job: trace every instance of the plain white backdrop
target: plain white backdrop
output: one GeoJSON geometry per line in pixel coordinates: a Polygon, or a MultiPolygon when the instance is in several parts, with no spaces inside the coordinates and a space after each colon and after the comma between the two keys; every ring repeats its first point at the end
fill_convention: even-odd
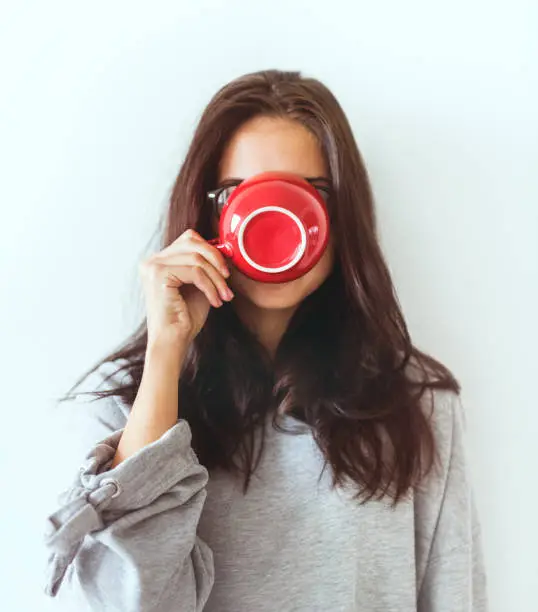
{"type": "Polygon", "coordinates": [[[45,513],[52,502],[59,464],[69,480],[76,470],[49,423],[53,398],[66,391],[75,378],[124,338],[139,320],[137,267],[150,242],[199,113],[218,87],[240,74],[265,68],[299,69],[324,81],[336,94],[348,115],[369,170],[377,202],[382,241],[415,342],[450,366],[462,382],[467,413],[469,458],[483,528],[492,612],[536,611],[535,582],[538,577],[537,478],[538,419],[537,380],[538,247],[538,4],[530,0],[323,2],[178,1],[40,2],[4,1],[0,19],[0,163],[0,280],[2,445],[0,608],[7,611],[49,611],[52,603],[41,595],[42,569],[40,542],[45,513]]]}

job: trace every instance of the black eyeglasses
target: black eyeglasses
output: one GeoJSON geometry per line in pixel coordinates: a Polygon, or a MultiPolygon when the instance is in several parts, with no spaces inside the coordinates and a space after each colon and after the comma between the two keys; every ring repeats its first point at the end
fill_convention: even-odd
{"type": "MultiPolygon", "coordinates": [[[[234,190],[242,181],[238,181],[227,184],[213,190],[207,191],[207,199],[213,206],[218,217],[231,194],[234,190]]],[[[329,184],[319,184],[320,179],[310,178],[306,178],[304,179],[313,186],[320,195],[326,204],[327,204],[332,193],[332,190],[329,184]]]]}

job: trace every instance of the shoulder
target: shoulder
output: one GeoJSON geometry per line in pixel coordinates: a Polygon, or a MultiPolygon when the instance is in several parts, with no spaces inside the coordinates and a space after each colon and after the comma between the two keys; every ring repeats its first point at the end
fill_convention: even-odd
{"type": "MultiPolygon", "coordinates": [[[[459,385],[454,377],[445,386],[452,386],[452,388],[441,388],[441,385],[435,386],[439,379],[437,371],[426,363],[420,361],[415,357],[411,357],[406,369],[406,376],[412,383],[416,383],[417,392],[422,385],[426,386],[420,400],[420,406],[431,428],[440,460],[447,459],[453,445],[455,435],[460,436],[465,427],[465,418],[459,385]]],[[[447,370],[448,375],[452,376],[447,370]]]]}
{"type": "Polygon", "coordinates": [[[417,393],[422,390],[419,407],[422,411],[432,434],[434,447],[433,464],[430,470],[422,478],[415,487],[415,502],[422,508],[432,505],[438,509],[444,497],[447,487],[467,489],[469,484],[466,463],[466,424],[465,413],[458,382],[449,371],[435,362],[430,366],[427,360],[421,360],[420,355],[411,357],[407,365],[406,372],[407,379],[415,384],[417,393]]]}
{"type": "Polygon", "coordinates": [[[463,441],[465,429],[465,416],[460,394],[454,390],[429,389],[424,392],[422,400],[422,408],[431,427],[435,444],[437,459],[437,466],[435,471],[444,473],[448,470],[449,462],[458,457],[463,451],[463,441]]]}
{"type": "Polygon", "coordinates": [[[431,469],[414,488],[413,497],[414,520],[418,575],[421,582],[426,570],[426,565],[429,560],[449,555],[452,551],[468,546],[474,538],[477,525],[474,513],[472,478],[467,456],[466,423],[464,408],[460,394],[456,391],[436,389],[425,392],[422,403],[433,433],[435,448],[434,464],[431,469]]]}
{"type": "Polygon", "coordinates": [[[467,458],[465,413],[460,394],[451,390],[434,389],[425,391],[422,401],[422,407],[428,420],[433,435],[435,451],[433,464],[430,470],[415,487],[415,497],[416,511],[424,516],[437,516],[445,504],[451,505],[450,499],[456,500],[457,505],[467,500],[471,486],[467,458]]]}

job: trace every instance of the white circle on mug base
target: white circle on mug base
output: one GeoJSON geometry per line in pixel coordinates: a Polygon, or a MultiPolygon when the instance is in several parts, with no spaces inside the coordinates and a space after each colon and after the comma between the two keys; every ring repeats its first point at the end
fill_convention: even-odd
{"type": "Polygon", "coordinates": [[[240,227],[238,234],[238,244],[241,255],[248,264],[255,269],[261,272],[274,274],[286,271],[295,266],[303,256],[306,250],[307,238],[305,229],[298,216],[289,210],[278,206],[265,206],[252,211],[244,220],[240,227]],[[268,267],[262,266],[254,261],[247,253],[244,244],[244,233],[250,221],[257,216],[266,212],[278,212],[286,215],[293,220],[299,229],[301,238],[299,247],[297,252],[291,261],[284,265],[279,267],[268,267]]]}

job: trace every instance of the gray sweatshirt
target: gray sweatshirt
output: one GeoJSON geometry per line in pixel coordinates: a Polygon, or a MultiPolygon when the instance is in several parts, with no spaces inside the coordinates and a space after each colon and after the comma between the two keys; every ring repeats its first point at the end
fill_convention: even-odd
{"type": "MultiPolygon", "coordinates": [[[[59,504],[47,520],[45,540],[49,553],[45,591],[68,604],[71,611],[174,612],[477,612],[487,609],[480,535],[465,459],[463,415],[459,397],[450,392],[436,392],[432,419],[442,467],[430,473],[407,500],[392,508],[388,501],[372,501],[360,506],[350,492],[332,489],[328,469],[322,473],[323,459],[309,431],[294,436],[268,428],[265,453],[245,496],[240,478],[217,470],[209,476],[192,451],[189,424],[182,419],[159,438],[111,470],[110,466],[130,409],[117,398],[96,399],[84,395],[63,405],[78,424],[69,426],[69,436],[80,442],[80,451],[65,457],[77,474],[71,486],[59,498],[59,504]]],[[[115,366],[106,363],[84,384],[84,389],[109,388],[115,381],[102,382],[115,366]]]]}

